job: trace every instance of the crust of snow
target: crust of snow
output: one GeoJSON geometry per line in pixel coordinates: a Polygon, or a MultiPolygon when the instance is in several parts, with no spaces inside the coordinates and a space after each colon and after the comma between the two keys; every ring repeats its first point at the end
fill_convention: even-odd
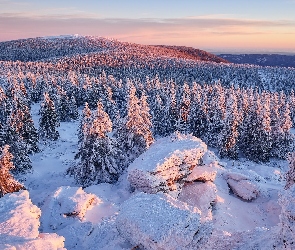
{"type": "Polygon", "coordinates": [[[212,219],[211,208],[212,208],[212,204],[216,202],[217,197],[216,193],[217,191],[215,183],[209,182],[209,181],[204,183],[202,182],[188,183],[184,185],[179,195],[178,199],[186,203],[191,206],[199,208],[201,212],[202,219],[212,219]]]}

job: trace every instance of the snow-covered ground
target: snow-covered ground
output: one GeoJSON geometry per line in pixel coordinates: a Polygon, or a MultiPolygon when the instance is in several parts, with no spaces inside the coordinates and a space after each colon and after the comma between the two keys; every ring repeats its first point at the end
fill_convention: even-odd
{"type": "MultiPolygon", "coordinates": [[[[59,130],[61,137],[56,141],[40,145],[41,151],[31,156],[34,172],[26,175],[25,185],[29,195],[25,200],[31,199],[35,212],[41,210],[40,227],[31,238],[42,237],[42,233],[55,233],[53,237],[60,241],[60,236],[65,237],[65,249],[131,249],[135,247],[150,249],[179,249],[197,249],[202,242],[203,249],[251,249],[248,244],[242,244],[250,239],[256,242],[258,247],[253,249],[268,249],[270,242],[265,243],[269,233],[274,231],[279,222],[281,208],[278,203],[278,193],[283,189],[284,181],[283,175],[287,170],[287,161],[273,160],[266,164],[258,164],[245,160],[236,161],[226,160],[221,161],[212,154],[202,142],[190,139],[176,138],[182,143],[172,143],[169,150],[169,138],[162,138],[143,155],[147,159],[154,159],[155,152],[161,157],[156,162],[150,161],[150,165],[141,167],[138,160],[129,169],[129,175],[135,168],[152,172],[153,166],[166,166],[164,161],[170,161],[176,155],[188,157],[183,152],[189,153],[200,152],[196,148],[201,145],[202,154],[198,155],[198,159],[205,154],[212,156],[202,160],[204,165],[191,173],[186,172],[176,178],[174,173],[174,180],[173,184],[180,188],[178,198],[173,193],[164,195],[160,194],[144,194],[135,184],[131,189],[127,172],[123,174],[117,184],[101,184],[88,187],[83,190],[76,185],[72,177],[65,175],[67,168],[75,163],[74,156],[77,151],[77,130],[79,122],[62,122],[59,130]],[[175,241],[167,243],[166,239],[175,239],[175,241]],[[143,237],[141,243],[138,235],[143,237]],[[205,230],[203,234],[199,231],[205,230]],[[224,242],[220,240],[223,236],[224,242]],[[179,247],[175,248],[178,243],[179,247]]],[[[5,247],[0,244],[3,249],[28,249],[21,245],[17,246],[9,241],[5,247]],[[12,246],[17,248],[8,248],[12,246]]],[[[32,107],[33,121],[38,125],[38,116],[39,104],[32,107]]],[[[4,212],[3,197],[0,201],[0,219],[4,212]]],[[[57,249],[61,248],[60,244],[52,244],[47,249],[57,249]]],[[[161,178],[169,174],[162,167],[161,178]]],[[[152,178],[159,178],[155,170],[152,178]]],[[[180,171],[187,171],[191,168],[184,168],[180,171]]],[[[3,234],[1,227],[0,220],[0,233],[3,234]]],[[[139,161],[144,163],[144,158],[139,161]]],[[[22,216],[20,212],[17,216],[22,216]]]]}

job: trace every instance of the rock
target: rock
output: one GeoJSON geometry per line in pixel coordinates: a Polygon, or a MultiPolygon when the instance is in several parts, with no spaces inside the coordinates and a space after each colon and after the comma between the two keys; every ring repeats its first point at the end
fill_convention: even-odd
{"type": "Polygon", "coordinates": [[[202,166],[196,166],[192,171],[191,173],[186,179],[187,182],[197,181],[201,181],[206,182],[204,181],[209,181],[213,182],[215,180],[217,172],[217,169],[213,168],[214,167],[202,166]]]}
{"type": "Polygon", "coordinates": [[[42,219],[42,223],[45,228],[48,227],[51,229],[56,230],[60,229],[74,222],[78,219],[82,220],[87,210],[92,208],[93,205],[99,202],[99,200],[96,196],[92,194],[88,194],[80,187],[74,187],[64,186],[57,189],[46,203],[47,203],[44,210],[44,216],[42,219]]]}
{"type": "Polygon", "coordinates": [[[37,206],[33,205],[29,197],[27,189],[19,192],[6,195],[0,199],[0,249],[10,250],[15,249],[20,250],[35,249],[58,250],[64,249],[64,237],[53,234],[44,234],[46,233],[39,234],[39,229],[40,223],[39,219],[41,215],[41,210],[37,206]]]}
{"type": "Polygon", "coordinates": [[[251,200],[256,199],[259,193],[259,190],[257,186],[249,180],[247,180],[247,177],[241,174],[235,173],[228,173],[226,176],[226,180],[228,185],[233,192],[235,194],[239,197],[245,200],[251,200]]]}
{"type": "Polygon", "coordinates": [[[176,197],[179,193],[187,177],[195,167],[202,162],[202,158],[207,151],[207,145],[201,140],[191,135],[181,135],[177,133],[171,136],[161,139],[155,143],[144,153],[133,162],[128,169],[128,179],[131,185],[138,190],[148,193],[154,193],[161,192],[168,193],[176,197]]]}
{"type": "Polygon", "coordinates": [[[200,211],[168,195],[162,194],[152,194],[138,193],[123,203],[120,208],[120,212],[116,221],[116,226],[121,236],[129,241],[133,246],[141,246],[145,249],[149,250],[170,249],[168,250],[181,249],[185,249],[194,242],[205,240],[211,229],[211,223],[200,223],[200,211]]]}
{"type": "Polygon", "coordinates": [[[179,195],[178,199],[182,201],[187,203],[187,204],[200,209],[202,213],[202,217],[212,217],[211,212],[212,205],[216,200],[216,192],[217,192],[215,184],[211,182],[204,182],[206,183],[199,182],[195,182],[193,183],[188,183],[184,185],[180,194],[179,195]]]}

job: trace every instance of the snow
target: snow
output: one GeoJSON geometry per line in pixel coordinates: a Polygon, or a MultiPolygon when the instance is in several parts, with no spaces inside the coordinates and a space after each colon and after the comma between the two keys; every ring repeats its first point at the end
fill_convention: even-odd
{"type": "MultiPolygon", "coordinates": [[[[189,182],[198,180],[199,181],[214,181],[216,177],[217,171],[215,168],[206,166],[198,166],[193,169],[191,173],[186,179],[189,182]]],[[[219,168],[218,165],[217,167],[219,168]]]]}
{"type": "Polygon", "coordinates": [[[39,229],[40,223],[39,219],[41,214],[41,210],[37,206],[33,205],[29,197],[29,192],[25,190],[17,193],[7,194],[2,198],[0,200],[0,249],[17,249],[21,250],[32,249],[45,249],[52,250],[63,249],[64,245],[64,238],[55,234],[39,234],[39,229]]]}
{"type": "Polygon", "coordinates": [[[152,194],[138,193],[122,204],[120,208],[120,212],[116,221],[117,228],[122,236],[130,241],[135,246],[142,245],[146,249],[183,249],[193,242],[202,240],[205,236],[205,232],[210,231],[210,223],[200,223],[200,217],[199,210],[184,203],[168,195],[152,194]]]}

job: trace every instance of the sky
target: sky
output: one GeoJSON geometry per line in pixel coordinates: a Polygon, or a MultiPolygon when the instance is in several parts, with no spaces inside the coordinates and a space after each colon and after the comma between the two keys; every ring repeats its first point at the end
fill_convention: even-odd
{"type": "Polygon", "coordinates": [[[133,42],[143,44],[151,44],[180,45],[189,46],[213,52],[290,52],[295,53],[295,0],[82,0],[50,0],[46,1],[36,0],[0,0],[0,41],[5,41],[31,37],[64,35],[73,34],[99,36],[113,38],[123,41],[133,42]]]}

